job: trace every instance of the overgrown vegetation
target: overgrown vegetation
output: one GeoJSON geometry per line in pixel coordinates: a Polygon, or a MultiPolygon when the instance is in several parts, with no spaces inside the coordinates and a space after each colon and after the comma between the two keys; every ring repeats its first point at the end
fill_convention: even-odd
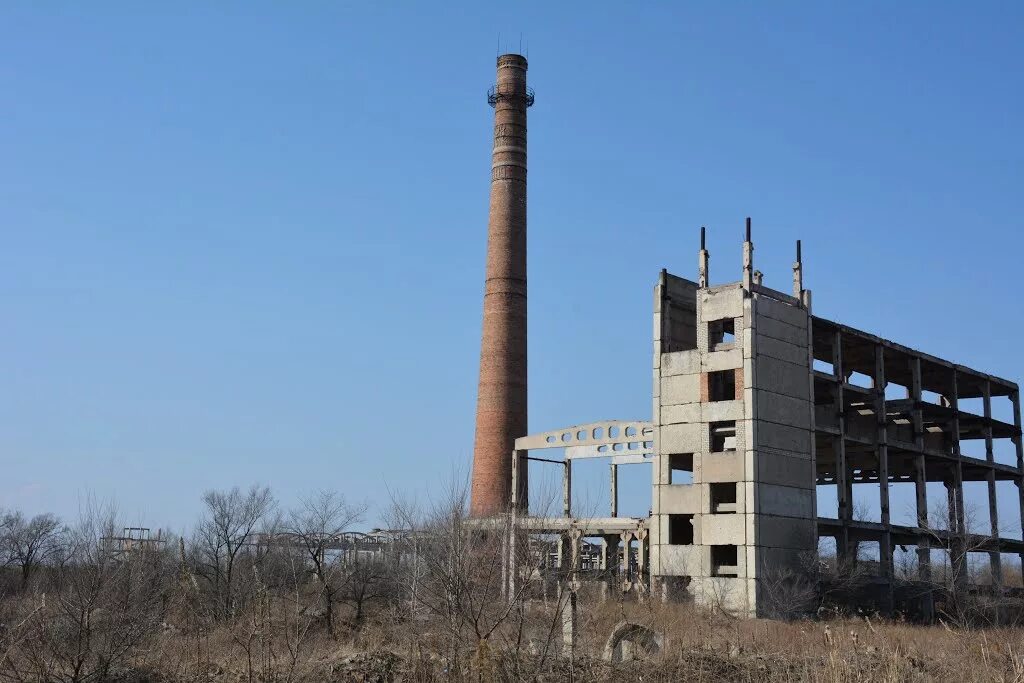
{"type": "MultiPolygon", "coordinates": [[[[394,531],[369,539],[351,533],[362,521],[364,509],[331,492],[315,494],[283,511],[267,488],[205,493],[202,519],[187,537],[126,535],[111,506],[91,505],[74,521],[9,512],[0,516],[0,680],[5,681],[523,681],[585,680],[706,681],[1024,680],[1024,630],[1008,625],[1008,593],[998,600],[958,589],[966,564],[933,565],[929,585],[943,596],[938,626],[924,626],[843,610],[844,600],[871,585],[864,561],[847,566],[817,559],[800,574],[781,574],[767,583],[775,613],[788,621],[740,619],[682,604],[667,604],[587,583],[578,585],[570,574],[527,572],[510,582],[500,559],[516,553],[522,566],[536,566],[543,544],[508,543],[507,521],[482,525],[464,517],[464,491],[454,489],[426,510],[396,501],[388,514],[394,531]],[[625,620],[665,635],[658,653],[615,664],[602,659],[609,633],[625,620]],[[563,648],[563,620],[573,588],[578,606],[577,637],[572,648],[563,648]]],[[[923,587],[920,577],[901,567],[900,586],[923,587]]]]}

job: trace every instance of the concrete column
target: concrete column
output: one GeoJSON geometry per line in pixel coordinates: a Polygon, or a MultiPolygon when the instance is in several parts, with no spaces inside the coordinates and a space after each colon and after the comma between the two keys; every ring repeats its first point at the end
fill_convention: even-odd
{"type": "Polygon", "coordinates": [[[892,613],[894,600],[893,589],[894,563],[894,549],[892,544],[888,455],[888,435],[885,390],[887,384],[884,359],[884,347],[878,343],[875,347],[874,375],[873,381],[875,396],[875,409],[877,430],[876,435],[876,456],[878,460],[878,471],[881,521],[883,532],[880,541],[880,560],[882,573],[888,580],[886,593],[887,601],[887,613],[892,613]]]}
{"type": "MultiPolygon", "coordinates": [[[[915,457],[915,492],[917,524],[920,529],[929,529],[927,490],[927,467],[924,452],[924,434],[922,410],[920,404],[922,399],[921,368],[920,358],[915,356],[909,360],[911,375],[911,384],[908,388],[908,396],[913,402],[911,413],[914,446],[917,453],[915,457]]],[[[919,537],[917,551],[920,577],[926,581],[930,581],[930,542],[927,536],[919,537]]]]}
{"type": "Polygon", "coordinates": [[[705,236],[705,227],[701,226],[701,243],[698,261],[698,283],[700,288],[704,288],[708,287],[709,279],[709,253],[706,249],[705,236]]]}
{"type": "MultiPolygon", "coordinates": [[[[1022,529],[1024,531],[1024,480],[1020,475],[1024,474],[1024,441],[1022,441],[1022,421],[1020,395],[1019,391],[1013,391],[1010,396],[1013,405],[1015,432],[1013,439],[1016,449],[1016,464],[1018,472],[1018,476],[1015,480],[1018,490],[1022,529]]],[[[1024,572],[1024,553],[1020,553],[1022,572],[1024,572]]]]}
{"type": "Polygon", "coordinates": [[[745,290],[749,292],[752,290],[753,278],[753,246],[751,238],[751,220],[749,216],[746,219],[746,227],[745,240],[743,244],[743,286],[745,290]]]}
{"type": "Polygon", "coordinates": [[[610,465],[610,513],[611,517],[617,517],[618,509],[618,466],[614,463],[610,465]]]}
{"type": "Polygon", "coordinates": [[[573,657],[577,633],[577,593],[564,585],[560,590],[559,604],[562,610],[562,653],[564,657],[573,657]]]}
{"type": "MultiPolygon", "coordinates": [[[[999,529],[995,469],[989,469],[987,476],[988,497],[990,521],[990,531],[995,549],[990,554],[990,569],[994,586],[999,589],[1002,585],[1002,572],[999,542],[999,529]]],[[[987,379],[983,385],[983,400],[985,424],[984,426],[986,459],[990,466],[994,464],[994,455],[991,420],[991,385],[987,379]]]]}
{"type": "Polygon", "coordinates": [[[966,562],[964,540],[965,535],[964,522],[961,508],[963,503],[962,492],[962,475],[959,463],[953,466],[952,477],[943,482],[947,492],[948,520],[949,539],[948,544],[955,587],[962,588],[966,586],[966,562]]]}
{"type": "Polygon", "coordinates": [[[842,349],[842,333],[837,329],[833,336],[833,370],[837,380],[836,396],[834,409],[837,415],[839,435],[835,438],[833,448],[836,460],[836,476],[840,526],[840,532],[837,538],[837,551],[838,559],[848,561],[856,559],[850,557],[849,524],[852,518],[852,475],[847,466],[845,446],[844,379],[842,349]]]}
{"type": "Polygon", "coordinates": [[[646,562],[648,550],[648,531],[644,528],[637,530],[636,537],[638,541],[637,574],[635,583],[638,591],[638,599],[641,601],[645,600],[648,587],[644,578],[646,573],[646,562]]]}
{"type": "Polygon", "coordinates": [[[632,532],[623,532],[620,534],[621,544],[621,572],[620,570],[621,583],[623,590],[627,590],[631,581],[630,552],[630,548],[632,537],[632,532]]]}
{"type": "Polygon", "coordinates": [[[528,462],[527,457],[528,451],[523,451],[513,450],[512,455],[512,476],[511,497],[512,509],[517,512],[525,514],[528,513],[529,506],[528,491],[528,462]]]}
{"type": "Polygon", "coordinates": [[[948,398],[953,414],[950,431],[951,431],[953,452],[957,460],[955,476],[957,507],[957,516],[958,528],[962,534],[967,533],[965,522],[965,513],[963,507],[963,490],[962,467],[960,460],[962,456],[960,446],[960,431],[958,401],[957,374],[955,368],[952,372],[952,381],[951,394],[948,398]]]}
{"type": "Polygon", "coordinates": [[[571,498],[572,476],[572,460],[567,458],[564,462],[563,485],[563,516],[567,517],[571,517],[571,498]]]}
{"type": "Polygon", "coordinates": [[[802,299],[803,286],[802,267],[801,240],[797,240],[796,245],[796,260],[793,265],[793,296],[798,299],[802,299]]]}

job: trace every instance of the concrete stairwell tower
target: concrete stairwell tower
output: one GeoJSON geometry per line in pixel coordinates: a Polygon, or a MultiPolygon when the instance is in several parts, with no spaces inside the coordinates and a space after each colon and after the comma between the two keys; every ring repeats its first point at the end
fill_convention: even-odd
{"type": "MultiPolygon", "coordinates": [[[[527,218],[527,110],[534,102],[533,92],[526,85],[527,60],[520,54],[504,54],[497,58],[497,83],[488,91],[488,102],[495,109],[485,289],[471,496],[471,515],[488,516],[505,511],[511,501],[512,464],[511,455],[515,439],[527,434],[527,284],[526,280],[527,218]]],[[[520,501],[525,501],[526,480],[522,477],[520,501]]]]}

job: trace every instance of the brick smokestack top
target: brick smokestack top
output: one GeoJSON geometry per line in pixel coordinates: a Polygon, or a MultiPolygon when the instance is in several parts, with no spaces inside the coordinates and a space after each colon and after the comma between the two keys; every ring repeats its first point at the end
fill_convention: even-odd
{"type": "MultiPolygon", "coordinates": [[[[526,84],[527,59],[517,54],[504,54],[497,58],[497,84],[488,92],[488,100],[495,110],[485,287],[471,498],[471,515],[488,516],[506,511],[511,501],[512,471],[512,451],[515,439],[527,434],[527,293],[526,270],[527,229],[527,108],[533,104],[533,94],[526,84]]],[[[523,476],[520,490],[525,491],[526,482],[523,476]]]]}

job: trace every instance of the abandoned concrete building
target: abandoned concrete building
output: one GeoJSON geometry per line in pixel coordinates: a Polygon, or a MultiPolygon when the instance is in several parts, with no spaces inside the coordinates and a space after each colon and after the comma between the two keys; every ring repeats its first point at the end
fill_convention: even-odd
{"type": "Polygon", "coordinates": [[[754,247],[747,218],[740,281],[712,285],[702,230],[695,281],[662,270],[653,297],[653,395],[651,420],[604,420],[536,434],[526,433],[526,112],[535,97],[526,84],[527,61],[517,54],[498,57],[498,84],[488,93],[495,120],[487,268],[471,510],[479,518],[510,514],[519,533],[558,539],[554,563],[573,564],[585,553],[588,566],[614,575],[622,589],[714,602],[738,613],[760,614],[769,578],[787,569],[799,570],[827,538],[841,561],[866,544],[874,547],[875,584],[892,587],[897,547],[914,558],[918,574],[927,578],[935,549],[952,550],[953,562],[966,562],[968,553],[988,557],[991,585],[1002,585],[1004,555],[1024,555],[1024,542],[1000,534],[996,487],[1007,481],[1016,504],[1024,513],[1024,477],[1019,390],[1017,384],[813,315],[810,290],[805,289],[799,242],[790,293],[767,288],[754,267],[754,247]],[[605,517],[574,515],[572,499],[573,462],[598,457],[609,462],[610,508],[605,517]],[[649,464],[652,474],[651,515],[641,518],[618,515],[618,467],[649,464]],[[530,462],[560,465],[563,472],[562,508],[557,515],[531,515],[528,490],[530,462]],[[976,529],[965,516],[964,485],[982,487],[987,495],[987,529],[976,529]],[[894,522],[889,494],[896,487],[908,486],[915,516],[894,522]],[[868,520],[855,513],[855,493],[870,490],[878,505],[868,520]],[[835,509],[818,510],[818,488],[834,489],[835,509]],[[943,519],[935,519],[940,486],[943,519]],[[536,456],[543,448],[563,458],[536,456]],[[994,402],[1005,401],[995,417],[994,402]]]}

